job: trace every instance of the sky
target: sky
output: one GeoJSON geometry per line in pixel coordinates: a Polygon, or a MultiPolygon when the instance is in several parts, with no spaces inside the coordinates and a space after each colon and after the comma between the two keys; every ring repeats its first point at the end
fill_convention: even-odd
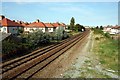
{"type": "Polygon", "coordinates": [[[33,22],[37,20],[35,19],[40,19],[40,21],[45,22],[65,22],[63,23],[68,24],[70,23],[70,19],[73,17],[75,18],[75,22],[76,24],[78,23],[85,26],[99,26],[114,25],[118,24],[118,2],[2,2],[2,14],[6,16],[8,18],[12,20],[21,20],[27,22],[33,22]]]}

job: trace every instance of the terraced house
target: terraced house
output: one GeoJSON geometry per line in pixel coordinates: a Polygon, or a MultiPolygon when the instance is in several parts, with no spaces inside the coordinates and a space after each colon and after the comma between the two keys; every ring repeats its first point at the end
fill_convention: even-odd
{"type": "Polygon", "coordinates": [[[30,25],[25,25],[24,30],[24,32],[32,32],[38,29],[43,30],[41,31],[45,32],[45,27],[46,27],[44,23],[39,21],[38,18],[35,22],[28,24],[30,25]]]}
{"type": "Polygon", "coordinates": [[[64,23],[59,23],[57,22],[52,24],[57,28],[54,29],[58,29],[59,28],[65,30],[65,28],[66,26],[62,24],[64,23]]]}
{"type": "Polygon", "coordinates": [[[51,23],[45,23],[46,28],[45,29],[46,32],[54,32],[56,30],[56,26],[55,26],[51,23]]]}
{"type": "Polygon", "coordinates": [[[0,31],[4,33],[10,33],[15,35],[18,34],[20,29],[22,29],[20,30],[24,29],[24,26],[16,22],[4,17],[5,16],[1,16],[1,20],[0,23],[1,21],[0,31]]]}
{"type": "Polygon", "coordinates": [[[5,16],[1,16],[0,25],[0,31],[4,33],[18,34],[20,29],[24,31],[24,33],[29,33],[39,29],[43,31],[44,32],[54,32],[56,29],[61,28],[59,29],[64,29],[65,30],[66,25],[63,23],[57,23],[59,22],[53,23],[45,23],[41,22],[38,18],[35,22],[31,23],[25,22],[17,20],[18,21],[13,20],[13,21],[9,19],[4,17],[5,16]]]}

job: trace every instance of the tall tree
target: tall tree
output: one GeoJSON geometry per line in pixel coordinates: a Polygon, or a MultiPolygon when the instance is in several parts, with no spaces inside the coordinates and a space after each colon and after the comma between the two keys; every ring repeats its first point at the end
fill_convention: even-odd
{"type": "Polygon", "coordinates": [[[73,16],[70,21],[70,29],[73,30],[74,30],[75,20],[73,16]]]}
{"type": "Polygon", "coordinates": [[[103,26],[100,26],[100,29],[103,30],[103,26]]]}
{"type": "Polygon", "coordinates": [[[100,28],[98,27],[97,25],[96,29],[100,28]]]}

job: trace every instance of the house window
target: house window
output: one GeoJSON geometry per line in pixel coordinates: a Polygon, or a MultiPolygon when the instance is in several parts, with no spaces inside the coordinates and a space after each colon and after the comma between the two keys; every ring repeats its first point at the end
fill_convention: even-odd
{"type": "Polygon", "coordinates": [[[6,28],[3,28],[3,31],[6,31],[6,28]]]}

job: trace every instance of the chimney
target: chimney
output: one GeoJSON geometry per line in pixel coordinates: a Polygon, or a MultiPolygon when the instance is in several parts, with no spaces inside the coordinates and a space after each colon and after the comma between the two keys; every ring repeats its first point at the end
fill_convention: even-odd
{"type": "Polygon", "coordinates": [[[15,20],[12,21],[15,22],[15,20]]]}
{"type": "Polygon", "coordinates": [[[36,21],[37,23],[41,21],[39,20],[38,18],[36,21]]]}
{"type": "Polygon", "coordinates": [[[0,20],[4,19],[6,17],[4,15],[0,15],[0,20]]]}
{"type": "Polygon", "coordinates": [[[20,24],[20,21],[18,19],[17,22],[18,23],[20,24]]]}

